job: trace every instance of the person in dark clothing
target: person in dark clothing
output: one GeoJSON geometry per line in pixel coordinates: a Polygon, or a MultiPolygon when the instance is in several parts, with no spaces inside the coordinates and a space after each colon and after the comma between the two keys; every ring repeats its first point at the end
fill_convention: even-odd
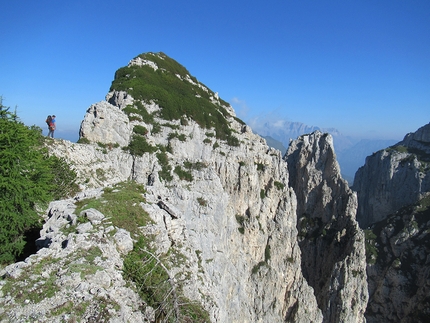
{"type": "Polygon", "coordinates": [[[55,125],[56,119],[55,121],[56,116],[54,115],[51,116],[53,117],[48,116],[47,123],[49,128],[48,137],[54,138],[54,132],[56,128],[56,123],[55,125]],[[50,119],[49,124],[48,121],[49,117],[50,119]]]}

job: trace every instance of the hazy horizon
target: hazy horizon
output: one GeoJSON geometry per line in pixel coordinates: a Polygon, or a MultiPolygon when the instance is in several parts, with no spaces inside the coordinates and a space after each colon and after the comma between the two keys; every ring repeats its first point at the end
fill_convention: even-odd
{"type": "Polygon", "coordinates": [[[49,0],[33,2],[19,0],[2,4],[3,17],[0,23],[1,30],[0,91],[5,106],[17,107],[20,118],[27,124],[35,124],[43,127],[46,116],[51,113],[57,115],[58,135],[77,130],[89,106],[104,99],[108,92],[116,70],[127,65],[131,59],[144,52],[163,52],[187,68],[191,74],[233,106],[238,116],[246,122],[269,113],[279,115],[279,118],[325,128],[335,128],[345,135],[368,137],[400,138],[426,124],[430,105],[430,43],[427,38],[430,33],[430,2],[425,0],[404,1],[392,0],[350,2],[346,1],[269,1],[250,3],[242,0],[210,2],[192,1],[183,2],[164,0],[155,2],[99,0],[88,2],[60,2],[49,0]]]}

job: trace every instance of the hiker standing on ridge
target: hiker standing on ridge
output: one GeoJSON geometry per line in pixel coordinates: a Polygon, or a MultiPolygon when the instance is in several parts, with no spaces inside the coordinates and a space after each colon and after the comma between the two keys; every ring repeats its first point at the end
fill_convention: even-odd
{"type": "Polygon", "coordinates": [[[48,125],[49,132],[48,133],[48,137],[54,138],[54,132],[56,128],[56,126],[55,121],[56,123],[55,117],[57,116],[53,115],[51,116],[53,117],[49,116],[48,117],[46,121],[48,125]]]}
{"type": "Polygon", "coordinates": [[[48,135],[47,135],[49,138],[50,134],[50,126],[52,119],[51,115],[48,115],[46,120],[45,121],[48,127],[48,135]]]}

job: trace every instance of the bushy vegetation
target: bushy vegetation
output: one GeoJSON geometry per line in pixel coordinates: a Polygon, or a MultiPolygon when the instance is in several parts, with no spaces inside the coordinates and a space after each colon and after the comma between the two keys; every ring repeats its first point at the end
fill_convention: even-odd
{"type": "Polygon", "coordinates": [[[139,235],[139,227],[146,225],[152,222],[149,216],[140,205],[141,202],[146,202],[142,194],[146,192],[142,185],[132,181],[115,184],[117,185],[111,188],[105,188],[101,198],[87,199],[76,202],[77,207],[76,214],[78,214],[83,210],[91,208],[97,209],[111,220],[113,225],[117,227],[123,228],[135,235],[139,235]]]}
{"type": "Polygon", "coordinates": [[[264,189],[261,189],[260,192],[260,198],[263,199],[266,197],[266,193],[264,189]]]}
{"type": "Polygon", "coordinates": [[[279,190],[283,190],[285,186],[284,184],[278,181],[275,181],[274,183],[275,187],[279,190]]]}
{"type": "Polygon", "coordinates": [[[27,232],[39,228],[41,219],[36,209],[44,209],[49,201],[67,196],[75,193],[78,189],[75,183],[76,174],[64,160],[53,156],[48,156],[47,149],[43,146],[44,140],[51,140],[44,137],[40,128],[33,126],[29,127],[21,123],[16,113],[11,112],[9,108],[4,106],[0,96],[0,263],[7,263],[15,261],[22,253],[26,244],[25,237],[27,232]]]}
{"type": "Polygon", "coordinates": [[[264,171],[265,169],[265,168],[264,164],[259,163],[255,163],[257,166],[257,170],[260,171],[264,171]]]}
{"type": "MultiPolygon", "coordinates": [[[[209,322],[209,316],[199,303],[191,302],[185,298],[182,288],[182,282],[175,279],[171,276],[168,264],[173,263],[177,264],[180,257],[185,257],[172,250],[165,254],[157,254],[150,242],[154,239],[141,233],[140,228],[153,222],[146,211],[139,204],[146,201],[143,196],[145,192],[144,186],[133,181],[119,183],[111,188],[105,188],[101,197],[84,200],[77,202],[76,215],[87,208],[95,208],[107,216],[114,226],[123,228],[130,232],[135,241],[133,250],[125,256],[123,274],[125,279],[133,282],[137,292],[147,304],[155,309],[157,318],[164,322],[209,322]]],[[[83,219],[78,218],[78,222],[83,219]]]]}
{"type": "Polygon", "coordinates": [[[365,238],[366,260],[368,264],[375,264],[378,256],[378,250],[376,246],[376,239],[377,237],[374,232],[370,229],[366,229],[365,231],[364,229],[365,237],[365,238]]]}
{"type": "Polygon", "coordinates": [[[168,136],[168,140],[173,140],[171,139],[177,138],[179,141],[184,142],[186,141],[186,135],[184,134],[180,134],[176,132],[171,132],[168,136]]]}
{"type": "MultiPolygon", "coordinates": [[[[211,102],[210,97],[215,95],[211,90],[205,91],[197,80],[181,65],[163,53],[147,53],[137,56],[143,59],[155,62],[158,67],[157,71],[148,65],[139,66],[135,65],[123,67],[116,71],[110,90],[125,91],[129,93],[137,100],[141,100],[148,103],[153,102],[157,103],[162,109],[156,113],[161,118],[167,120],[181,120],[181,124],[189,118],[197,122],[201,127],[209,129],[214,128],[218,139],[226,140],[228,144],[235,146],[239,145],[238,139],[232,135],[232,131],[226,118],[229,114],[221,104],[215,104],[211,102]],[[183,79],[190,77],[191,82],[183,79]]],[[[153,123],[153,118],[140,103],[136,101],[136,107],[128,107],[123,110],[128,114],[140,115],[145,122],[149,123],[153,123]]],[[[227,105],[223,100],[221,103],[227,105]]]]}
{"type": "Polygon", "coordinates": [[[142,118],[137,121],[142,121],[146,123],[150,124],[154,123],[154,116],[151,114],[149,114],[140,101],[135,101],[135,106],[130,106],[132,105],[127,106],[123,111],[129,116],[133,114],[138,115],[142,118]]]}
{"type": "Polygon", "coordinates": [[[162,179],[167,181],[171,181],[173,178],[171,174],[171,169],[172,169],[168,162],[168,157],[166,153],[167,152],[162,151],[156,154],[156,155],[159,162],[162,168],[159,172],[158,174],[161,180],[162,179]]]}
{"type": "Polygon", "coordinates": [[[151,153],[156,151],[158,149],[154,146],[153,146],[147,142],[145,137],[139,134],[134,133],[131,140],[129,144],[125,149],[129,151],[131,155],[136,156],[142,156],[145,152],[151,153]]]}
{"type": "Polygon", "coordinates": [[[184,161],[184,167],[190,170],[201,170],[207,167],[203,162],[197,162],[193,163],[189,161],[184,161]]]}
{"type": "Polygon", "coordinates": [[[395,145],[385,149],[389,152],[394,151],[401,153],[407,153],[411,155],[405,159],[404,160],[405,162],[409,161],[411,162],[415,157],[419,161],[426,163],[430,162],[430,155],[424,151],[416,148],[404,146],[402,145],[395,145]]]}
{"type": "Polygon", "coordinates": [[[208,203],[204,198],[200,197],[197,198],[197,202],[198,202],[200,206],[204,206],[204,207],[208,205],[208,203]]]}
{"type": "Polygon", "coordinates": [[[178,165],[178,166],[175,167],[174,172],[178,175],[181,180],[185,180],[190,182],[193,181],[193,177],[191,173],[192,172],[187,171],[183,169],[182,168],[182,167],[178,165]]]}
{"type": "Polygon", "coordinates": [[[244,234],[245,230],[245,227],[244,227],[246,219],[243,215],[237,214],[236,215],[236,220],[239,225],[238,231],[242,234],[244,234]]]}
{"type": "Polygon", "coordinates": [[[172,277],[168,267],[165,265],[171,261],[171,254],[155,255],[155,251],[150,248],[146,237],[141,237],[135,245],[133,250],[128,254],[124,260],[124,275],[126,279],[133,281],[139,294],[148,305],[155,309],[156,316],[156,320],[160,322],[210,322],[209,315],[200,304],[196,302],[192,302],[184,296],[183,289],[183,282],[179,281],[172,277]]]}
{"type": "Polygon", "coordinates": [[[136,125],[135,127],[134,125],[133,131],[134,133],[144,136],[148,133],[148,131],[145,127],[140,125],[136,125]]]}
{"type": "Polygon", "coordinates": [[[264,266],[268,266],[268,263],[271,258],[270,246],[268,242],[267,242],[264,255],[265,257],[264,261],[261,261],[253,267],[252,272],[252,274],[255,274],[259,272],[260,268],[261,268],[264,266]]]}

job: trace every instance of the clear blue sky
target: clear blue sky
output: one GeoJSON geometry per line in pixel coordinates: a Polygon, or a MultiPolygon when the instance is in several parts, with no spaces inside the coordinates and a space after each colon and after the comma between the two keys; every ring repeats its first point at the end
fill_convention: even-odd
{"type": "Polygon", "coordinates": [[[5,106],[16,107],[20,117],[27,125],[36,124],[43,127],[46,114],[57,114],[57,137],[77,140],[80,123],[88,107],[105,98],[116,70],[140,53],[162,51],[183,65],[198,79],[233,105],[239,117],[246,121],[257,116],[274,115],[278,118],[323,127],[335,127],[344,134],[399,139],[430,121],[430,0],[359,0],[325,1],[321,0],[207,1],[198,0],[116,1],[109,0],[61,1],[10,1],[0,0],[0,92],[5,106]]]}

